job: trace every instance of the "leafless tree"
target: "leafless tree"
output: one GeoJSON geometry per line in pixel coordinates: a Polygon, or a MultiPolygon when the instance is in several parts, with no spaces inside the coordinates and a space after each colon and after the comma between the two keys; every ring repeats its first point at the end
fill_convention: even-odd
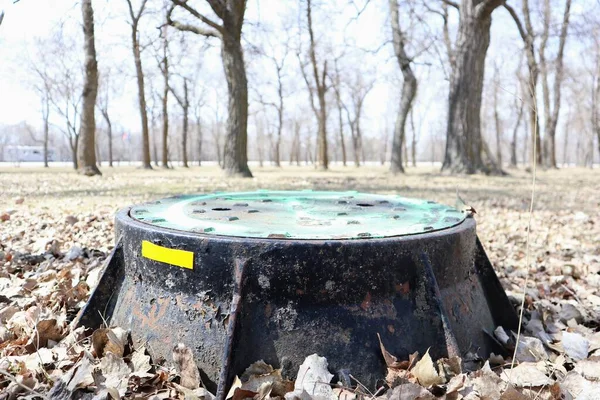
{"type": "Polygon", "coordinates": [[[392,30],[392,41],[396,58],[404,80],[403,84],[399,110],[397,116],[391,150],[391,162],[390,171],[395,174],[404,172],[403,160],[402,154],[405,143],[405,127],[408,115],[411,109],[412,103],[416,95],[417,87],[417,80],[412,70],[411,65],[412,60],[407,54],[405,48],[406,37],[401,27],[400,22],[399,10],[397,0],[389,0],[391,28],[392,30]]]}
{"type": "MultiPolygon", "coordinates": [[[[50,112],[51,98],[53,91],[53,81],[48,70],[47,58],[43,56],[41,60],[32,60],[29,62],[32,74],[34,76],[33,85],[35,92],[39,95],[41,102],[41,109],[43,128],[43,147],[44,167],[48,168],[48,149],[50,122],[50,112]]],[[[38,43],[39,48],[45,45],[39,42],[38,43]]]]}
{"type": "Polygon", "coordinates": [[[96,56],[92,0],[82,0],[81,4],[82,8],[85,58],[84,65],[84,79],[82,95],[82,107],[80,127],[80,140],[77,155],[78,172],[87,176],[101,175],[96,163],[96,148],[95,133],[96,129],[95,112],[98,89],[98,68],[96,56]]]}
{"type": "Polygon", "coordinates": [[[168,97],[170,89],[169,82],[170,75],[169,74],[169,43],[167,25],[161,28],[161,47],[162,51],[159,66],[163,79],[163,89],[161,98],[162,112],[162,168],[169,168],[168,161],[168,142],[169,122],[168,101],[168,97]]]}
{"type": "Polygon", "coordinates": [[[341,75],[338,63],[339,59],[337,57],[335,60],[335,77],[336,78],[332,79],[334,90],[338,115],[338,119],[339,139],[341,150],[342,160],[343,166],[347,166],[347,155],[344,135],[343,108],[343,104],[341,98],[341,75]]]}
{"type": "Polygon", "coordinates": [[[113,168],[113,123],[110,116],[109,107],[112,93],[114,89],[113,82],[113,74],[111,68],[107,68],[100,73],[100,85],[99,98],[97,102],[97,107],[101,114],[106,124],[106,128],[108,149],[108,166],[113,168]]]}
{"type": "Polygon", "coordinates": [[[178,93],[171,85],[169,89],[175,98],[182,110],[183,117],[182,138],[182,157],[183,167],[188,168],[187,145],[188,136],[189,128],[189,116],[190,102],[189,95],[188,78],[183,77],[183,85],[182,93],[178,93]]]}
{"type": "Polygon", "coordinates": [[[501,82],[500,81],[500,68],[497,64],[494,65],[493,92],[493,103],[494,125],[496,144],[496,161],[498,166],[502,167],[502,140],[503,122],[500,115],[500,107],[498,99],[499,95],[501,82]]]}
{"type": "Polygon", "coordinates": [[[361,121],[365,99],[368,94],[372,89],[375,83],[374,79],[366,83],[362,77],[362,73],[357,71],[354,79],[348,86],[350,101],[350,105],[345,104],[342,100],[342,106],[345,112],[348,124],[350,126],[353,149],[354,160],[356,167],[360,166],[362,156],[364,162],[364,152],[362,132],[360,123],[361,121]]]}
{"type": "MultiPolygon", "coordinates": [[[[327,60],[324,60],[322,64],[317,60],[313,26],[312,11],[312,0],[306,0],[307,4],[306,10],[307,20],[307,28],[309,36],[309,61],[312,71],[311,79],[305,71],[305,63],[301,62],[301,71],[309,92],[310,104],[318,123],[317,146],[318,156],[317,160],[320,169],[327,170],[329,166],[327,131],[327,111],[326,94],[329,88],[326,81],[327,75],[327,60]],[[318,105],[315,102],[315,91],[318,105]]],[[[299,53],[297,58],[301,59],[299,53]]]]}
{"type": "Polygon", "coordinates": [[[448,103],[448,117],[446,133],[446,148],[442,169],[455,173],[501,173],[501,168],[491,160],[485,160],[484,149],[484,143],[481,132],[481,120],[480,115],[484,76],[485,60],[490,40],[490,31],[492,14],[494,10],[503,4],[504,0],[461,0],[460,4],[450,0],[441,0],[445,3],[459,10],[459,22],[458,33],[453,48],[450,49],[451,69],[448,103]]]}
{"type": "MultiPolygon", "coordinates": [[[[545,167],[557,168],[556,153],[556,134],[561,102],[561,91],[564,75],[564,61],[563,63],[565,45],[567,40],[571,5],[571,0],[566,0],[563,14],[563,18],[559,35],[558,51],[555,60],[555,68],[552,101],[550,98],[550,91],[548,79],[548,69],[545,53],[545,40],[542,47],[541,45],[539,54],[544,103],[545,121],[544,149],[545,167]]],[[[544,0],[544,38],[547,38],[550,25],[550,12],[551,14],[550,0],[544,0]]]]}
{"type": "Polygon", "coordinates": [[[138,91],[138,99],[142,131],[142,167],[146,169],[152,169],[150,153],[150,144],[146,98],[145,91],[144,74],[141,57],[142,47],[140,43],[139,28],[139,23],[145,11],[148,0],[141,0],[140,6],[135,11],[132,4],[132,0],[126,0],[128,6],[131,23],[131,32],[132,48],[136,72],[138,91]]]}
{"type": "Polygon", "coordinates": [[[202,14],[190,5],[187,1],[171,0],[173,4],[167,18],[170,25],[182,31],[190,32],[207,37],[219,38],[221,42],[221,54],[229,93],[227,131],[224,152],[223,167],[228,175],[238,175],[244,177],[252,177],[247,161],[248,92],[246,70],[241,42],[242,29],[246,7],[246,0],[206,0],[214,13],[221,20],[220,24],[202,14]],[[172,19],[172,13],[175,8],[181,8],[200,22],[201,25],[186,24],[172,19]]]}
{"type": "Polygon", "coordinates": [[[289,40],[285,42],[283,54],[279,57],[275,56],[273,51],[265,55],[273,65],[275,72],[276,82],[277,102],[264,103],[273,107],[277,114],[277,119],[276,136],[273,145],[273,161],[276,167],[281,167],[281,154],[280,156],[284,119],[284,86],[283,82],[284,76],[284,68],[289,52],[289,40]]]}

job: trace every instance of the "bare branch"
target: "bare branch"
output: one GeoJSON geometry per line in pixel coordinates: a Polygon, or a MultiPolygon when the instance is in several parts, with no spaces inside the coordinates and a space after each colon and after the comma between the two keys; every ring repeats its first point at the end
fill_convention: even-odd
{"type": "Polygon", "coordinates": [[[458,10],[460,8],[459,4],[451,0],[441,0],[442,2],[443,3],[449,6],[453,7],[458,10]]]}
{"type": "Polygon", "coordinates": [[[505,8],[509,13],[515,22],[516,25],[520,35],[525,42],[527,42],[527,34],[519,17],[515,10],[509,4],[505,3],[503,5],[505,8]]]}
{"type": "MultiPolygon", "coordinates": [[[[189,13],[215,30],[221,34],[223,34],[224,30],[223,26],[222,26],[203,15],[196,10],[190,6],[185,2],[178,0],[171,0],[174,4],[183,8],[189,12],[189,13]]],[[[213,3],[217,2],[217,0],[210,1],[211,7],[213,3]]],[[[202,34],[204,33],[199,33],[202,34]]],[[[213,36],[215,35],[210,35],[213,36]]]]}

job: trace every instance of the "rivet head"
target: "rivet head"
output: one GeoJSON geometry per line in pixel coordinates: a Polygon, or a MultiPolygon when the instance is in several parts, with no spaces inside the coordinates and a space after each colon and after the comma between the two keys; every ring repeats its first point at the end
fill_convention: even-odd
{"type": "Polygon", "coordinates": [[[367,232],[362,232],[364,233],[358,233],[358,235],[356,236],[361,237],[369,237],[373,236],[371,234],[367,232]]]}
{"type": "Polygon", "coordinates": [[[433,227],[431,226],[426,226],[423,228],[426,232],[427,231],[433,230],[433,227]]]}
{"type": "Polygon", "coordinates": [[[346,222],[348,223],[346,224],[351,225],[356,225],[360,224],[360,222],[356,220],[351,220],[346,222]]]}
{"type": "Polygon", "coordinates": [[[260,211],[256,209],[251,209],[246,212],[251,213],[257,213],[260,211]]]}
{"type": "Polygon", "coordinates": [[[199,214],[204,213],[207,211],[203,209],[194,209],[193,212],[195,214],[199,214]]]}
{"type": "Polygon", "coordinates": [[[224,220],[230,221],[234,221],[239,220],[239,218],[235,216],[229,216],[224,218],[226,219],[224,220]]]}
{"type": "Polygon", "coordinates": [[[346,216],[349,214],[345,212],[340,212],[336,214],[339,216],[346,216]]]}
{"type": "Polygon", "coordinates": [[[202,230],[206,233],[209,233],[214,231],[216,229],[212,227],[207,227],[209,228],[204,228],[204,230],[202,230]]]}
{"type": "Polygon", "coordinates": [[[248,206],[248,203],[235,203],[234,206],[239,207],[244,207],[248,206]]]}

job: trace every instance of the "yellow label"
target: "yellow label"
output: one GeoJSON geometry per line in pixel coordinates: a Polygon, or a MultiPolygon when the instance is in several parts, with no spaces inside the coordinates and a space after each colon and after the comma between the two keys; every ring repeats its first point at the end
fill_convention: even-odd
{"type": "Polygon", "coordinates": [[[173,249],[160,246],[144,240],[142,243],[142,256],[149,259],[188,269],[193,269],[194,254],[193,252],[177,249],[173,249]]]}

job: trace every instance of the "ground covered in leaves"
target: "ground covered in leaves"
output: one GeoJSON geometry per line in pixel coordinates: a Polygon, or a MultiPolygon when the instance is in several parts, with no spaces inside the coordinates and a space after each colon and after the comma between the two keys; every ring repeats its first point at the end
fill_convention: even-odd
{"type": "MultiPolygon", "coordinates": [[[[309,167],[255,168],[255,179],[224,179],[215,167],[150,171],[122,167],[104,170],[103,177],[85,178],[61,168],[47,170],[28,168],[0,169],[0,399],[33,398],[212,398],[212,394],[200,387],[198,371],[187,347],[175,347],[172,361],[159,366],[152,363],[144,348],[132,348],[127,333],[115,326],[87,333],[69,326],[98,280],[102,264],[113,246],[113,214],[121,207],[173,194],[262,188],[354,190],[427,198],[454,206],[457,188],[464,199],[477,210],[478,233],[514,305],[521,303],[526,282],[524,328],[512,371],[511,358],[494,355],[488,360],[468,360],[478,366],[475,371],[465,372],[457,359],[432,360],[428,354],[414,354],[407,360],[398,359],[380,346],[388,367],[387,385],[376,392],[363,387],[351,388],[339,386],[328,370],[326,359],[315,354],[306,359],[295,383],[282,379],[280,371],[258,361],[233,383],[229,398],[344,399],[363,398],[406,399],[600,399],[600,171],[573,169],[539,172],[531,225],[530,256],[527,264],[526,245],[531,175],[523,171],[510,171],[510,177],[452,177],[440,175],[435,168],[421,167],[409,170],[407,176],[393,177],[380,167],[336,168],[323,174],[309,167]]],[[[516,335],[499,328],[493,335],[511,353],[516,343],[516,335]]]]}

